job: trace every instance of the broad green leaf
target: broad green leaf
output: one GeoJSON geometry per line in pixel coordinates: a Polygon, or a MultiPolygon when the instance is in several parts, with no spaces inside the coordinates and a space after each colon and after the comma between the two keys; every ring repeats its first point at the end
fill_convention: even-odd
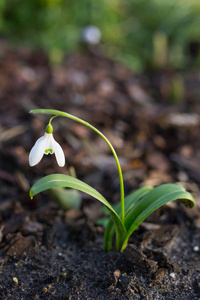
{"type": "Polygon", "coordinates": [[[120,241],[125,238],[124,237],[125,233],[126,235],[126,230],[119,216],[118,215],[107,200],[96,190],[85,183],[76,178],[67,175],[59,174],[51,174],[53,175],[48,175],[44,177],[35,183],[32,187],[30,191],[30,195],[31,199],[37,194],[43,191],[53,188],[65,188],[63,187],[72,188],[78,190],[87,194],[95,198],[105,205],[107,207],[111,214],[116,228],[117,239],[116,243],[116,247],[119,248],[121,243],[120,241]]]}
{"type": "MultiPolygon", "coordinates": [[[[128,230],[134,219],[150,205],[154,202],[155,202],[160,198],[165,197],[165,196],[175,192],[185,192],[184,186],[183,188],[182,186],[175,184],[164,184],[155,188],[145,195],[140,201],[135,204],[133,208],[128,214],[125,219],[125,226],[127,229],[128,230]]],[[[192,206],[194,205],[194,202],[191,202],[192,206]]]]}
{"type": "Polygon", "coordinates": [[[190,204],[190,207],[193,207],[195,202],[193,196],[182,187],[176,184],[164,184],[154,189],[148,193],[138,202],[136,204],[126,217],[125,220],[125,226],[127,229],[127,235],[122,246],[121,251],[123,251],[126,247],[128,240],[130,236],[134,231],[149,215],[160,207],[169,202],[178,199],[186,201],[190,204]]]}
{"type": "Polygon", "coordinates": [[[137,202],[138,201],[146,194],[152,190],[154,188],[151,186],[145,186],[147,187],[143,187],[136,190],[132,192],[127,196],[125,198],[125,214],[128,214],[129,212],[132,208],[137,202]]]}
{"type": "MultiPolygon", "coordinates": [[[[125,198],[125,217],[134,205],[138,201],[147,193],[151,190],[152,190],[153,187],[149,186],[150,187],[143,187],[137,190],[132,192],[127,196],[125,198]]],[[[106,227],[104,235],[104,250],[109,251],[112,249],[112,241],[115,231],[114,223],[112,218],[109,218],[109,221],[106,227]]],[[[120,211],[121,211],[120,207],[120,203],[115,206],[115,210],[119,215],[120,217],[120,211]]]]}
{"type": "MultiPolygon", "coordinates": [[[[113,221],[111,224],[110,221],[107,225],[106,230],[105,228],[104,236],[103,249],[106,251],[111,251],[112,249],[112,243],[113,237],[115,233],[115,226],[113,225],[113,221]]],[[[119,251],[121,248],[120,246],[120,248],[119,251]]],[[[126,238],[126,235],[125,236],[126,238]]]]}

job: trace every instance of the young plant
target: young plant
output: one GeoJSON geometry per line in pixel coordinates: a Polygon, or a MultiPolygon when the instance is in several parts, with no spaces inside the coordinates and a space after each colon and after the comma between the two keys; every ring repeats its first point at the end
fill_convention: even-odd
{"type": "Polygon", "coordinates": [[[106,137],[97,129],[86,121],[67,113],[61,111],[49,109],[36,109],[29,112],[36,114],[38,113],[55,115],[50,120],[47,126],[44,136],[39,139],[31,150],[29,158],[30,165],[33,166],[40,162],[44,154],[51,154],[55,153],[56,158],[59,166],[64,166],[65,162],[65,159],[63,151],[59,144],[53,139],[53,128],[51,124],[52,119],[59,116],[68,118],[78,122],[88,127],[93,130],[103,138],[110,148],[115,159],[119,175],[121,201],[114,209],[110,203],[96,190],[87,184],[74,177],[68,175],[58,174],[47,175],[35,183],[30,190],[30,195],[31,199],[37,194],[43,191],[54,188],[70,188],[78,190],[87,194],[95,198],[105,205],[110,213],[110,218],[106,227],[104,235],[104,250],[108,251],[112,249],[112,244],[114,233],[116,236],[116,250],[121,251],[125,250],[130,236],[141,223],[145,219],[153,212],[160,207],[168,202],[178,199],[183,200],[189,207],[193,207],[195,202],[193,196],[181,186],[176,184],[164,184],[155,188],[151,187],[143,187],[131,193],[124,198],[124,188],[122,172],[118,157],[112,145],[106,137]]]}

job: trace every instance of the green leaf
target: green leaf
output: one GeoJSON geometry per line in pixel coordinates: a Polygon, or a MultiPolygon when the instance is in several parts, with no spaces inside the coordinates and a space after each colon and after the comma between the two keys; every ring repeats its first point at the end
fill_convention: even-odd
{"type": "Polygon", "coordinates": [[[75,190],[59,188],[52,188],[51,190],[50,188],[50,193],[53,197],[53,198],[58,204],[61,209],[65,211],[66,210],[73,209],[77,210],[80,209],[82,201],[81,194],[79,191],[75,190]]]}
{"type": "Polygon", "coordinates": [[[35,183],[32,187],[30,191],[30,195],[31,199],[37,194],[43,191],[54,188],[72,188],[78,190],[87,194],[95,198],[105,205],[108,209],[112,215],[116,230],[116,237],[117,235],[116,244],[116,248],[119,250],[121,243],[125,236],[126,232],[126,230],[120,218],[116,212],[112,207],[108,201],[96,190],[90,186],[83,182],[78,179],[71,176],[60,174],[51,174],[53,175],[48,175],[44,177],[35,183]]]}
{"type": "Polygon", "coordinates": [[[127,215],[132,208],[137,202],[138,201],[146,194],[152,190],[154,188],[151,186],[145,186],[147,187],[143,187],[138,189],[133,192],[132,192],[127,196],[125,198],[125,212],[127,215]]]}
{"type": "MultiPolygon", "coordinates": [[[[143,196],[151,190],[152,190],[153,187],[149,186],[150,187],[143,187],[137,190],[132,192],[127,196],[125,198],[125,217],[132,208],[136,202],[140,200],[143,196]]],[[[112,249],[112,240],[115,232],[114,227],[114,223],[112,218],[109,218],[109,221],[106,227],[104,235],[104,250],[109,251],[112,249]]],[[[121,211],[120,203],[115,206],[115,210],[119,215],[120,217],[120,209],[121,211]]]]}
{"type": "Polygon", "coordinates": [[[176,184],[164,184],[158,187],[157,187],[148,193],[139,201],[135,205],[125,218],[125,226],[127,230],[127,235],[123,243],[121,250],[122,251],[125,249],[129,238],[134,231],[150,214],[163,205],[171,201],[179,199],[186,201],[190,204],[190,207],[193,207],[195,202],[193,196],[182,187],[176,184]]]}

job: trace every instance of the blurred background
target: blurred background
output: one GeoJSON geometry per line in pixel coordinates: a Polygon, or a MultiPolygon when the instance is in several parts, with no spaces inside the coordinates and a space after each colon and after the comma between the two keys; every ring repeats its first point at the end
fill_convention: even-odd
{"type": "Polygon", "coordinates": [[[141,72],[148,69],[167,68],[183,69],[190,66],[198,67],[200,63],[199,49],[200,37],[200,4],[198,0],[165,0],[161,1],[157,0],[107,0],[98,1],[86,0],[80,1],[76,0],[72,1],[66,0],[37,0],[33,1],[15,0],[1,0],[0,7],[0,32],[1,36],[14,45],[20,45],[24,44],[33,48],[42,48],[48,56],[51,62],[61,62],[66,53],[79,51],[81,46],[80,39],[83,28],[89,25],[97,26],[101,33],[101,50],[105,55],[123,63],[136,72],[141,72]]]}

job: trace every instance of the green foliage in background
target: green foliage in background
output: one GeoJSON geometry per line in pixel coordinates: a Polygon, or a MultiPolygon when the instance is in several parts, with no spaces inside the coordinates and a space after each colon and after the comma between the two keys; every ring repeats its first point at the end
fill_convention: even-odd
{"type": "MultiPolygon", "coordinates": [[[[7,38],[14,43],[25,43],[32,46],[45,48],[50,57],[55,55],[62,57],[63,53],[80,50],[80,35],[81,29],[89,24],[97,26],[102,31],[102,47],[105,54],[125,63],[139,71],[145,68],[162,68],[168,66],[182,68],[186,66],[188,62],[188,55],[187,50],[190,42],[200,42],[200,4],[199,0],[105,0],[98,1],[90,0],[36,0],[32,1],[18,0],[1,0],[0,5],[0,35],[7,38]]],[[[197,54],[196,63],[200,60],[197,54]]]]}

